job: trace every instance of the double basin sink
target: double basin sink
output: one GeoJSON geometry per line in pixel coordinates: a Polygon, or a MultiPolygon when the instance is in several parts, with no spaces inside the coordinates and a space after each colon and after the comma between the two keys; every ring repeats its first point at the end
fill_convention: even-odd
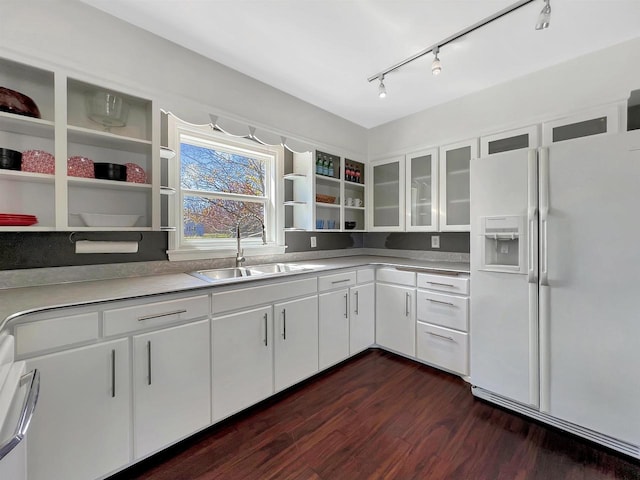
{"type": "Polygon", "coordinates": [[[273,275],[285,273],[296,272],[310,271],[312,268],[294,264],[279,263],[267,264],[244,267],[238,267],[202,270],[189,273],[194,276],[208,282],[213,282],[237,278],[259,277],[267,275],[273,275]]]}

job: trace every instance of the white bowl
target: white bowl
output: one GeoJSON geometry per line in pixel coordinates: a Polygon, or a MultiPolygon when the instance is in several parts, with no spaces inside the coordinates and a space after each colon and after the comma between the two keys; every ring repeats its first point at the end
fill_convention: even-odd
{"type": "Polygon", "coordinates": [[[133,227],[141,216],[142,215],[122,215],[106,214],[84,213],[79,213],[80,217],[87,226],[94,227],[133,227]]]}

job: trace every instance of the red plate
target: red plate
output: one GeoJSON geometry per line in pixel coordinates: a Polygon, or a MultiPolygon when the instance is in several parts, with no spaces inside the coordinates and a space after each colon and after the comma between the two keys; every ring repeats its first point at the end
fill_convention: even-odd
{"type": "Polygon", "coordinates": [[[0,218],[10,218],[31,219],[36,219],[36,215],[24,214],[13,214],[9,213],[5,214],[0,213],[0,218]]]}
{"type": "Polygon", "coordinates": [[[0,226],[28,226],[37,223],[37,218],[12,218],[0,217],[0,226]]]}

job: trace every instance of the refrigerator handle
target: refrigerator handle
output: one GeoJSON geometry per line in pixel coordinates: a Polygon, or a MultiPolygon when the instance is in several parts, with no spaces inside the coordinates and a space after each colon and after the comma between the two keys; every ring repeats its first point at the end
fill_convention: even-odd
{"type": "Polygon", "coordinates": [[[549,210],[549,161],[548,148],[540,148],[539,153],[539,170],[540,174],[539,183],[540,222],[540,284],[544,286],[548,286],[548,259],[547,226],[549,210]]]}
{"type": "Polygon", "coordinates": [[[528,155],[528,208],[527,212],[528,218],[527,266],[528,278],[529,283],[538,283],[538,249],[537,245],[538,229],[538,158],[536,149],[530,149],[528,155]]]}

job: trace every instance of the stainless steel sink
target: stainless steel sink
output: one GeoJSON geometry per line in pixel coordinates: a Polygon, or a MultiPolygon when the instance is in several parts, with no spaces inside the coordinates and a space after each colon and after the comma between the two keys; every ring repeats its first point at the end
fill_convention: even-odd
{"type": "Polygon", "coordinates": [[[256,265],[247,267],[250,271],[255,272],[259,274],[272,274],[290,272],[300,271],[311,270],[310,268],[294,264],[276,263],[270,264],[256,265]]]}
{"type": "Polygon", "coordinates": [[[242,267],[236,267],[234,268],[227,268],[204,270],[189,273],[190,274],[201,279],[209,282],[219,280],[238,278],[256,276],[262,275],[261,272],[249,270],[248,268],[242,267]]]}

